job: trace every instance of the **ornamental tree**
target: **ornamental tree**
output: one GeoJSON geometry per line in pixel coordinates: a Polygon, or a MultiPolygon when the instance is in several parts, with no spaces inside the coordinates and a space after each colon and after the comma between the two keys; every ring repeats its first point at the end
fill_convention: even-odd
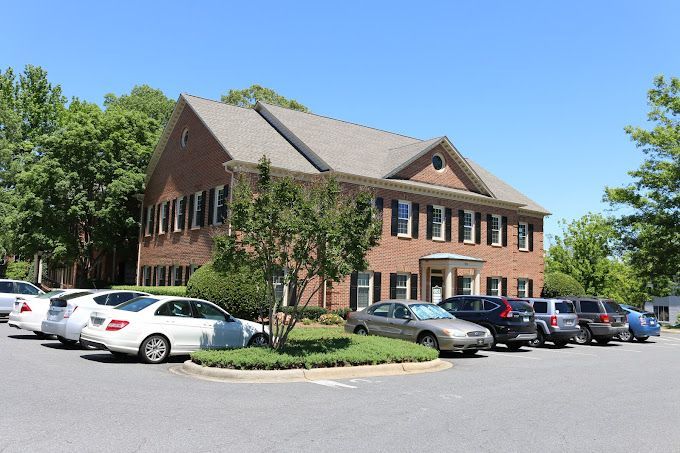
{"type": "Polygon", "coordinates": [[[352,272],[367,268],[366,253],[378,243],[382,228],[379,214],[373,203],[373,194],[365,189],[344,189],[333,177],[319,176],[308,182],[297,181],[288,176],[273,178],[269,160],[263,156],[258,166],[259,174],[255,182],[242,175],[234,190],[229,219],[231,228],[229,233],[214,237],[214,266],[227,270],[247,263],[258,271],[253,275],[262,275],[266,289],[265,294],[270,336],[270,347],[280,350],[285,347],[288,337],[309,303],[323,291],[325,282],[340,282],[352,272]],[[294,304],[286,323],[278,314],[283,302],[276,297],[274,277],[282,273],[289,303],[294,304]]]}

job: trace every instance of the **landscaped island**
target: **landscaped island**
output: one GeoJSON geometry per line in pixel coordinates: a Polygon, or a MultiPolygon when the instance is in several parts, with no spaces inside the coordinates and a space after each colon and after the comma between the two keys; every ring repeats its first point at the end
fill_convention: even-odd
{"type": "Polygon", "coordinates": [[[363,365],[374,365],[390,363],[423,362],[438,359],[438,352],[414,343],[381,337],[352,335],[344,333],[341,328],[301,328],[291,332],[289,342],[284,351],[280,352],[267,348],[259,348],[253,347],[240,349],[218,350],[201,350],[190,355],[194,363],[205,366],[241,370],[268,370],[307,369],[329,367],[343,367],[363,365]]]}

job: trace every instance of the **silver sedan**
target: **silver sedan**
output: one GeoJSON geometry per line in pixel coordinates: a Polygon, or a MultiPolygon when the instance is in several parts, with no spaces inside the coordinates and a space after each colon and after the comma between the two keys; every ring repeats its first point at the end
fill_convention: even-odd
{"type": "Polygon", "coordinates": [[[455,351],[461,351],[465,354],[474,355],[478,350],[490,349],[493,343],[493,337],[488,329],[476,324],[458,319],[440,307],[427,302],[408,300],[387,300],[375,304],[361,311],[349,313],[345,326],[345,332],[361,335],[376,335],[417,342],[422,345],[440,350],[455,351]]]}

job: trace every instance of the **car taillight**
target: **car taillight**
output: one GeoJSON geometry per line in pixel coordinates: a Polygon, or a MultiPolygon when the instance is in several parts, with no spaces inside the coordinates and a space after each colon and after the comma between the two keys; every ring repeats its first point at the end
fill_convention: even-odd
{"type": "Polygon", "coordinates": [[[503,303],[505,304],[505,308],[503,310],[500,314],[501,319],[502,318],[511,318],[513,317],[512,308],[510,304],[504,299],[502,299],[503,303]]]}
{"type": "Polygon", "coordinates": [[[344,319],[349,320],[351,318],[352,314],[352,312],[347,312],[346,314],[346,318],[344,319]]]}
{"type": "Polygon", "coordinates": [[[599,314],[600,322],[605,323],[609,323],[610,321],[609,315],[607,314],[599,314]]]}
{"type": "Polygon", "coordinates": [[[68,318],[75,312],[78,307],[79,306],[76,306],[72,309],[67,309],[64,314],[63,318],[67,319],[68,318]]]}
{"type": "Polygon", "coordinates": [[[558,326],[557,316],[556,315],[552,315],[550,321],[551,326],[558,326]]]}
{"type": "Polygon", "coordinates": [[[646,318],[643,316],[642,316],[638,319],[640,320],[640,324],[643,325],[647,325],[648,321],[647,323],[647,318],[646,318]]]}
{"type": "Polygon", "coordinates": [[[116,331],[121,329],[128,325],[129,323],[128,321],[120,320],[114,320],[110,321],[106,328],[106,331],[116,331]]]}
{"type": "Polygon", "coordinates": [[[23,302],[21,306],[20,313],[26,312],[30,312],[32,311],[30,307],[27,302],[23,302]]]}

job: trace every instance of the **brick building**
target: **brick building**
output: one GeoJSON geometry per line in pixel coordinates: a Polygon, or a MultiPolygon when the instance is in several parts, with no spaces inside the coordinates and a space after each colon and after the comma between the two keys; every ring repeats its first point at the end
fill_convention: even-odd
{"type": "MultiPolygon", "coordinates": [[[[223,224],[235,179],[240,173],[253,174],[262,155],[269,157],[273,171],[302,179],[321,174],[333,174],[342,184],[368,186],[376,192],[376,204],[383,212],[383,234],[379,245],[368,253],[369,270],[354,273],[342,284],[329,285],[317,302],[328,309],[348,306],[360,308],[385,298],[416,298],[435,301],[453,294],[479,293],[530,296],[540,294],[543,283],[543,219],[549,212],[474,162],[462,156],[446,136],[422,140],[330,118],[261,103],[251,110],[183,94],[180,98],[150,161],[141,216],[142,220],[137,280],[142,285],[184,285],[193,270],[211,259],[211,237],[229,226],[223,224]]],[[[284,299],[286,291],[278,287],[284,299]]]]}

